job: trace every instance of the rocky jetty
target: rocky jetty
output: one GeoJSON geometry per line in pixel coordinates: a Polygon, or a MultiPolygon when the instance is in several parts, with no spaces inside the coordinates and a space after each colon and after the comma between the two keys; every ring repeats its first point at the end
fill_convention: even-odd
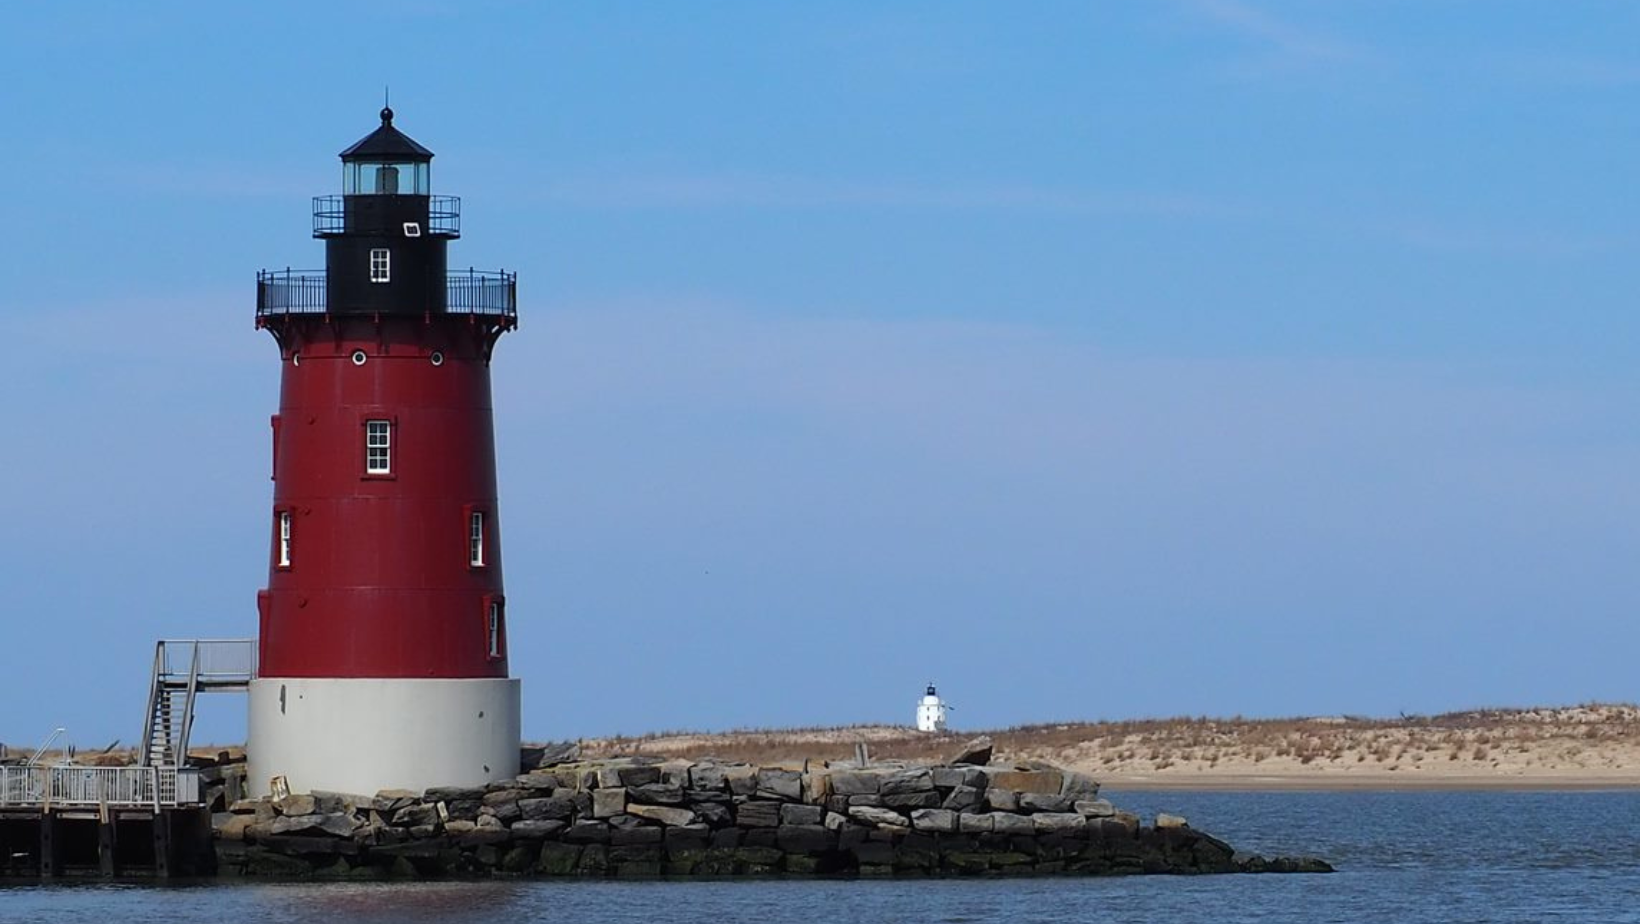
{"type": "Polygon", "coordinates": [[[276,877],[392,878],[515,876],[641,877],[842,874],[868,876],[1195,873],[1331,871],[1319,860],[1245,856],[1176,817],[1161,815],[1149,826],[1098,796],[1098,783],[1083,774],[1046,764],[1001,768],[981,765],[768,767],[712,762],[665,761],[639,758],[557,764],[480,788],[436,788],[424,792],[384,791],[371,796],[316,792],[276,800],[240,801],[213,818],[219,874],[276,877]]]}

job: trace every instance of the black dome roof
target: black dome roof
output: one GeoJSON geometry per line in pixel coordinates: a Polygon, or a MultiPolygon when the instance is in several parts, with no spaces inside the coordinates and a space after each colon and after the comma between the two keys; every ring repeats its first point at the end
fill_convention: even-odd
{"type": "Polygon", "coordinates": [[[428,161],[434,156],[432,152],[392,126],[393,110],[384,107],[381,111],[381,126],[340,153],[342,160],[389,161],[428,161]]]}

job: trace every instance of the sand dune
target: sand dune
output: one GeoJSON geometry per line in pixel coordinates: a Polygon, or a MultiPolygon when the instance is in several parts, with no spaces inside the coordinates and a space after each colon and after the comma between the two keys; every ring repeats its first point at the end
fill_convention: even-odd
{"type": "Polygon", "coordinates": [[[904,727],[881,726],[659,734],[582,741],[587,754],[641,753],[681,757],[715,756],[767,764],[851,759],[862,741],[873,759],[923,761],[947,758],[968,739],[986,733],[997,743],[995,763],[1047,760],[1093,773],[1110,789],[1191,789],[1640,788],[1640,708],[1630,704],[1589,704],[1581,706],[1483,710],[1398,718],[1318,717],[1266,720],[1195,718],[1054,724],[924,735],[904,727]]]}

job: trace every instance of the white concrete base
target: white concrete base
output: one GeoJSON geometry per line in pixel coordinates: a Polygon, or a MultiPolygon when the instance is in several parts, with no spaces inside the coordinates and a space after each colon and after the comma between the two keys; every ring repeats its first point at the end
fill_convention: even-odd
{"type": "Polygon", "coordinates": [[[519,772],[520,724],[520,682],[515,679],[363,679],[263,678],[250,682],[247,785],[252,797],[268,795],[271,778],[284,775],[292,792],[330,791],[371,795],[382,789],[397,788],[420,791],[433,786],[473,786],[511,777],[519,772]]]}

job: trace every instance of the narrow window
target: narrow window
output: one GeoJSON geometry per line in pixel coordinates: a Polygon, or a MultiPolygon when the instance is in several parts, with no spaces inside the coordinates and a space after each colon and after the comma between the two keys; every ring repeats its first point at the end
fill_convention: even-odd
{"type": "Polygon", "coordinates": [[[492,600],[488,606],[488,618],[487,622],[488,640],[488,657],[492,659],[498,659],[502,656],[503,640],[503,603],[498,600],[492,600]]]}
{"type": "Polygon", "coordinates": [[[366,425],[366,472],[370,474],[387,474],[391,472],[391,431],[390,420],[367,420],[366,425]]]}
{"type": "Polygon", "coordinates": [[[384,247],[370,250],[369,263],[369,280],[374,283],[386,283],[390,281],[390,251],[384,247]]]}
{"type": "Polygon", "coordinates": [[[292,567],[292,519],[290,511],[280,511],[278,515],[278,547],[277,562],[279,567],[284,568],[292,567]]]}
{"type": "Polygon", "coordinates": [[[485,537],[485,514],[481,511],[472,511],[469,517],[469,566],[474,567],[484,567],[486,562],[485,537]]]}
{"type": "Polygon", "coordinates": [[[270,476],[273,480],[277,480],[281,421],[280,415],[276,414],[271,416],[272,443],[270,476]]]}

